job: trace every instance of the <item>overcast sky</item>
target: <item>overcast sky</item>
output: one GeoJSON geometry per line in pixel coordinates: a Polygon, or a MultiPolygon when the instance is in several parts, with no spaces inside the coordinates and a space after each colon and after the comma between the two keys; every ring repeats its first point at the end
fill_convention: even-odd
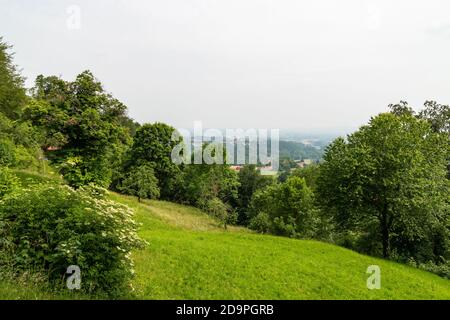
{"type": "Polygon", "coordinates": [[[373,115],[386,110],[389,103],[406,100],[419,108],[426,99],[435,99],[444,104],[450,103],[450,2],[446,0],[379,0],[375,1],[353,0],[317,0],[311,1],[289,0],[127,0],[53,1],[0,0],[0,34],[16,51],[16,62],[22,69],[30,87],[38,74],[55,75],[71,80],[81,71],[88,69],[103,83],[106,89],[128,106],[130,116],[140,122],[164,121],[177,127],[192,128],[194,120],[202,120],[205,127],[234,128],[296,128],[300,130],[321,129],[353,129],[366,122],[373,115]]]}

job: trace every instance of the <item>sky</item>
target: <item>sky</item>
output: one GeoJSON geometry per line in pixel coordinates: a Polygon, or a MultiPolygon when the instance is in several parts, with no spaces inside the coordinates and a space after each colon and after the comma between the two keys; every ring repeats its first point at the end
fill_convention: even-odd
{"type": "Polygon", "coordinates": [[[450,104],[450,2],[446,0],[378,0],[374,1],[354,0],[158,0],[108,0],[64,1],[0,0],[0,36],[14,47],[16,64],[20,66],[29,88],[38,74],[57,75],[72,81],[78,73],[88,69],[104,84],[105,89],[128,106],[130,116],[141,123],[159,121],[168,123],[178,128],[193,128],[193,121],[202,121],[204,128],[270,128],[329,131],[338,130],[352,130],[367,122],[371,116],[386,111],[388,104],[406,100],[417,109],[427,100],[433,99],[443,104],[450,104]]]}

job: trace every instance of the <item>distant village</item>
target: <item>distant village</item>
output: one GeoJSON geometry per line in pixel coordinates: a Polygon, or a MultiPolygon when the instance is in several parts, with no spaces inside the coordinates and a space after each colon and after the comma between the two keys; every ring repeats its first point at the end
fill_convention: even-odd
{"type": "MultiPolygon", "coordinates": [[[[297,166],[295,167],[290,170],[294,170],[298,168],[303,168],[307,166],[317,162],[317,161],[310,159],[304,159],[300,160],[294,160],[297,166]]],[[[271,165],[267,165],[267,166],[256,167],[261,171],[261,174],[265,175],[274,175],[278,173],[274,171],[271,165]]],[[[242,169],[244,165],[233,165],[229,167],[231,169],[238,172],[242,169]]]]}

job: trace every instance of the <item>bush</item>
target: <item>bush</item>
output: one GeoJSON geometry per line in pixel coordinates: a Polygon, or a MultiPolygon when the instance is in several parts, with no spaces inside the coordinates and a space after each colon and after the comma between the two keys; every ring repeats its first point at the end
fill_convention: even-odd
{"type": "MultiPolygon", "coordinates": [[[[56,165],[60,172],[63,176],[65,181],[73,188],[78,188],[84,185],[91,184],[93,183],[106,188],[110,185],[112,172],[109,166],[107,157],[103,155],[99,155],[98,157],[67,156],[64,161],[56,165]]],[[[52,162],[56,163],[57,162],[54,158],[52,162]]]]}
{"type": "Polygon", "coordinates": [[[249,227],[251,229],[261,233],[267,233],[270,231],[271,223],[269,215],[265,212],[261,212],[258,214],[250,220],[249,227]]]}
{"type": "Polygon", "coordinates": [[[43,270],[49,277],[50,282],[57,283],[64,280],[67,268],[71,265],[79,265],[81,272],[81,290],[87,292],[103,292],[114,295],[125,290],[133,273],[133,265],[130,255],[131,250],[144,245],[136,233],[137,225],[132,218],[133,212],[127,207],[104,198],[104,194],[94,187],[88,187],[75,190],[67,186],[40,185],[13,194],[2,201],[0,207],[0,240],[0,263],[3,267],[8,266],[17,270],[43,270]]]}
{"type": "Polygon", "coordinates": [[[250,228],[254,229],[261,232],[266,232],[278,235],[300,238],[311,238],[315,237],[320,223],[319,211],[314,208],[313,194],[303,178],[293,176],[287,179],[285,182],[274,185],[270,185],[255,192],[252,197],[248,213],[248,217],[250,221],[250,228]]]}
{"type": "Polygon", "coordinates": [[[0,139],[0,166],[10,166],[14,164],[15,160],[15,147],[12,141],[8,139],[0,139]]]}
{"type": "Polygon", "coordinates": [[[32,168],[38,168],[39,164],[37,159],[38,157],[38,151],[33,148],[27,148],[22,145],[16,145],[9,139],[0,139],[0,166],[10,167],[23,169],[32,168]]]}
{"type": "Polygon", "coordinates": [[[436,264],[432,262],[422,263],[417,265],[418,267],[422,269],[436,274],[440,276],[445,278],[450,279],[450,263],[448,260],[446,263],[440,264],[436,264]]]}
{"type": "Polygon", "coordinates": [[[6,195],[18,189],[19,185],[20,185],[19,180],[9,169],[0,167],[0,200],[6,195]]]}
{"type": "Polygon", "coordinates": [[[13,165],[13,167],[21,169],[38,168],[39,168],[38,156],[38,152],[35,150],[31,148],[27,148],[21,145],[17,145],[15,148],[15,162],[13,165]]]}

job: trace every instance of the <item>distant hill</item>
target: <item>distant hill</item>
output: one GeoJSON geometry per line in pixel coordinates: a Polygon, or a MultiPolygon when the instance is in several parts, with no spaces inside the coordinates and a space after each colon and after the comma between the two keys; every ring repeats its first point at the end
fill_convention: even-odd
{"type": "Polygon", "coordinates": [[[307,145],[303,143],[299,142],[280,140],[279,145],[280,157],[288,157],[294,160],[310,159],[315,160],[320,160],[322,157],[325,149],[311,145],[307,145]]]}

